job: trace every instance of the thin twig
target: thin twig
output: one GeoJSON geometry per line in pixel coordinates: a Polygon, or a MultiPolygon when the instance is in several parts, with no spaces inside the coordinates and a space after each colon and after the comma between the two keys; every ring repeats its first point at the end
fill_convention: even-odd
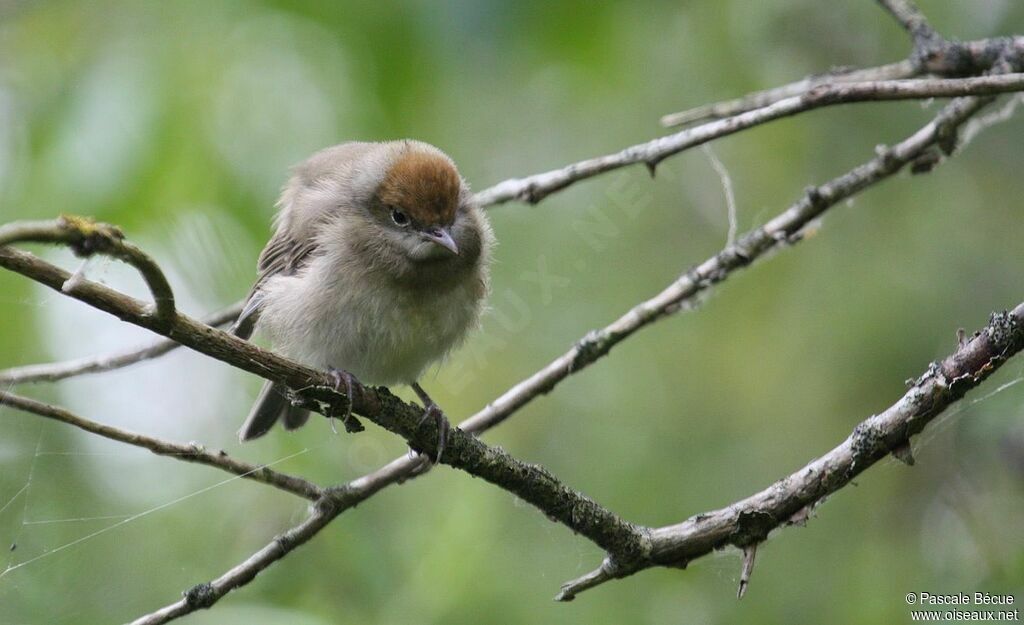
{"type": "Polygon", "coordinates": [[[920,156],[944,137],[955,133],[955,128],[983,107],[988,101],[957,100],[915,134],[847,173],[817,187],[809,187],[800,200],[762,226],[742,235],[736,244],[727,247],[682,276],[658,294],[634,307],[609,326],[589,333],[568,351],[496,399],[462,425],[476,427],[485,424],[489,427],[500,422],[538,396],[551,391],[559,382],[605,355],[617,344],[648,324],[685,307],[701,293],[772,250],[799,242],[801,229],[831,207],[870,186],[894,174],[920,156]]]}
{"type": "Polygon", "coordinates": [[[620,578],[654,566],[684,567],[694,560],[715,550],[733,546],[743,549],[764,541],[772,531],[803,518],[801,512],[842,488],[866,469],[904,445],[946,409],[982,382],[1024,347],[1024,306],[1023,302],[1012,311],[993,314],[988,325],[940,363],[933,363],[900,400],[885,411],[860,423],[845,441],[821,457],[758,493],[721,509],[699,514],[682,523],[651,530],[651,557],[637,567],[621,564],[611,568],[605,563],[598,569],[564,585],[558,599],[571,600],[579,593],[614,578],[620,578]]]}
{"type": "Polygon", "coordinates": [[[720,119],[767,106],[783,99],[802,94],[815,87],[825,84],[851,83],[906,79],[918,75],[913,63],[909,59],[881,66],[861,69],[843,68],[812,76],[779,87],[751,93],[735,99],[704,105],[683,111],[664,115],[659,122],[664,126],[671,127],[686,125],[710,119],[720,119]]]}
{"type": "Polygon", "coordinates": [[[880,5],[895,18],[900,25],[912,36],[915,42],[922,40],[934,38],[938,35],[928,22],[923,13],[909,0],[877,0],[880,5]]]}
{"type": "Polygon", "coordinates": [[[227,593],[252,581],[257,574],[309,540],[325,527],[337,516],[336,507],[347,502],[344,493],[335,491],[325,494],[312,506],[309,515],[298,525],[277,536],[265,546],[247,559],[211,582],[196,585],[183,593],[182,599],[156,611],[132,621],[130,625],[157,625],[169,622],[200,609],[209,608],[227,593]]]}
{"type": "Polygon", "coordinates": [[[146,449],[155,454],[187,462],[211,466],[244,478],[270,485],[301,497],[315,501],[323,495],[323,489],[305,479],[276,471],[264,466],[251,464],[231,457],[222,451],[213,452],[196,443],[183,444],[172,442],[96,422],[77,415],[63,408],[0,390],[0,406],[7,406],[65,423],[108,439],[146,449]]]}
{"type": "Polygon", "coordinates": [[[971,41],[947,40],[936,35],[914,40],[914,48],[909,58],[895,63],[863,69],[844,68],[809,77],[783,86],[756,92],[734,99],[701,106],[676,113],[667,114],[661,118],[662,125],[669,127],[689,124],[710,119],[720,119],[768,106],[784,99],[802,94],[823,84],[856,83],[908,79],[928,74],[947,77],[978,75],[990,69],[998,62],[1008,60],[1020,70],[1024,61],[1024,37],[1019,36],[990,38],[971,41]]]}
{"type": "Polygon", "coordinates": [[[551,194],[582,180],[619,168],[642,163],[652,170],[664,159],[701,144],[768,122],[818,108],[845,103],[996,94],[1024,90],[1024,74],[1015,73],[970,78],[901,80],[843,84],[821,84],[804,93],[777,101],[767,106],[683,130],[677,133],[626,148],[613,154],[580,161],[561,168],[519,179],[510,179],[477,193],[476,199],[483,207],[518,199],[534,204],[551,194]]]}
{"type": "Polygon", "coordinates": [[[965,126],[961,134],[961,147],[971,143],[978,134],[990,127],[1010,120],[1020,105],[1024,103],[1024,93],[1019,93],[1009,97],[1006,101],[999,109],[977,117],[970,120],[965,126]]]}
{"type": "Polygon", "coordinates": [[[738,227],[738,211],[731,177],[727,169],[721,161],[710,144],[704,144],[703,150],[708,158],[712,167],[720,179],[722,185],[726,203],[728,228],[727,230],[726,245],[730,246],[734,244],[738,227]]]}
{"type": "MultiPolygon", "coordinates": [[[[97,254],[109,256],[130,264],[140,272],[154,299],[155,319],[164,326],[169,325],[175,314],[175,302],[173,292],[159,265],[147,254],[135,246],[125,241],[123,233],[119,228],[105,224],[100,224],[83,217],[65,215],[55,220],[36,222],[15,222],[0,226],[0,247],[19,242],[39,242],[68,245],[77,256],[87,257],[97,254]]],[[[79,272],[67,278],[60,289],[70,295],[84,279],[79,272]]]]}
{"type": "MultiPolygon", "coordinates": [[[[4,386],[37,382],[53,382],[80,375],[105,372],[122,368],[144,361],[160,357],[181,346],[177,341],[163,339],[146,346],[138,347],[123,351],[57,362],[26,365],[0,370],[0,385],[4,386]]],[[[223,327],[236,319],[243,305],[239,302],[204,319],[204,323],[213,327],[223,327]]]]}

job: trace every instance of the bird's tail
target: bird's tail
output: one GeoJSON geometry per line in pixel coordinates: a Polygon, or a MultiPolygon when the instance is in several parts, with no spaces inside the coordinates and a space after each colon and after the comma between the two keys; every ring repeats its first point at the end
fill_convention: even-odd
{"type": "Polygon", "coordinates": [[[268,381],[264,385],[254,405],[239,432],[240,441],[244,442],[265,435],[280,418],[283,422],[283,426],[288,430],[293,430],[305,424],[309,416],[309,411],[304,408],[293,406],[286,395],[286,387],[268,381]]]}

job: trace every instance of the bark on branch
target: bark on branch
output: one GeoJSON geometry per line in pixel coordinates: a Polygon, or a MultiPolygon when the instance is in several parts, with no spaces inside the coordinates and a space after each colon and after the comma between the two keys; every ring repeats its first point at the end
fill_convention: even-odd
{"type": "MultiPolygon", "coordinates": [[[[154,321],[166,328],[175,314],[175,304],[172,290],[158,263],[138,248],[124,240],[123,232],[115,226],[97,223],[85,218],[66,215],[52,221],[36,222],[14,222],[0,227],[0,247],[17,242],[40,242],[66,245],[78,256],[87,257],[97,254],[109,256],[130,264],[139,271],[153,296],[155,310],[154,321]]],[[[77,288],[77,279],[81,276],[76,274],[64,281],[59,290],[69,292],[77,288]]]]}
{"type": "MultiPolygon", "coordinates": [[[[804,198],[762,227],[744,235],[739,243],[729,247],[703,263],[660,294],[637,307],[603,330],[587,335],[592,338],[612,336],[626,324],[632,324],[632,332],[681,308],[687,301],[772,249],[798,242],[800,229],[836,203],[891,175],[919,157],[986,103],[968,99],[955,102],[927,126],[890,150],[885,150],[873,160],[834,180],[808,191],[804,198]],[[643,316],[642,311],[656,309],[663,306],[663,314],[643,316]],[[760,241],[767,246],[740,247],[751,241],[760,241]]],[[[588,342],[586,338],[571,350],[528,379],[515,386],[475,415],[459,425],[464,431],[478,433],[495,426],[537,396],[550,390],[562,379],[579,371],[609,351],[614,343],[604,340],[604,352],[591,351],[586,359],[579,358],[577,350],[588,342]]],[[[340,497],[330,506],[330,514],[335,516],[360,503],[387,486],[421,475],[427,465],[421,459],[403,456],[374,472],[337,488],[340,497]]],[[[277,558],[254,557],[203,587],[205,600],[211,604],[236,587],[233,583],[239,567],[245,567],[251,576],[273,563],[277,558]]],[[[188,601],[187,597],[136,622],[149,624],[160,623],[202,607],[188,601]]],[[[310,522],[321,528],[327,524],[320,512],[314,511],[310,518],[292,530],[304,536],[310,522]]],[[[600,584],[610,569],[600,569],[576,582],[578,592],[589,581],[600,584]]],[[[276,548],[272,542],[258,554],[276,554],[276,548]]],[[[651,531],[638,527],[642,536],[651,531]]]]}
{"type": "Polygon", "coordinates": [[[867,84],[875,82],[903,82],[907,79],[929,75],[944,77],[979,75],[991,70],[999,64],[1006,64],[1019,70],[1024,68],[1024,36],[997,37],[965,42],[944,39],[931,30],[928,36],[914,39],[912,51],[908,59],[876,67],[864,68],[838,68],[779,87],[753,93],[734,99],[705,105],[665,115],[660,120],[662,125],[668,127],[680,126],[710,119],[722,119],[771,105],[785,99],[800,95],[820,86],[846,83],[855,84],[867,84]]]}
{"type": "Polygon", "coordinates": [[[877,0],[883,9],[890,13],[896,20],[911,36],[915,43],[924,40],[930,40],[939,36],[928,22],[925,16],[913,3],[906,0],[877,0]]]}
{"type": "MultiPolygon", "coordinates": [[[[170,339],[163,339],[144,346],[118,352],[59,362],[19,366],[0,370],[0,386],[39,382],[54,382],[80,375],[106,372],[126,367],[147,360],[158,358],[182,345],[170,339]]],[[[205,324],[218,328],[223,327],[233,322],[242,310],[242,304],[239,302],[204,319],[205,324]]]]}
{"type": "Polygon", "coordinates": [[[482,191],[476,195],[479,204],[486,206],[517,200],[535,204],[551,194],[578,182],[609,171],[636,164],[644,164],[653,174],[658,164],[669,157],[712,140],[733,134],[771,121],[827,106],[845,103],[996,94],[1024,90],[1024,74],[1004,74],[1000,76],[948,79],[927,79],[908,81],[884,81],[828,84],[817,84],[809,90],[733,116],[685,129],[674,134],[631,146],[612,154],[580,161],[561,168],[519,179],[510,179],[482,191]]]}
{"type": "Polygon", "coordinates": [[[323,489],[303,478],[275,471],[265,466],[248,463],[231,457],[222,451],[212,451],[197,443],[181,444],[129,431],[93,421],[75,414],[63,408],[0,390],[0,407],[7,406],[50,419],[56,420],[108,439],[146,449],[155,454],[174,458],[178,460],[214,467],[244,478],[270,485],[301,497],[314,501],[323,496],[323,489]]]}
{"type": "MultiPolygon", "coordinates": [[[[403,437],[412,448],[418,450],[437,450],[437,427],[429,421],[421,424],[422,408],[402,401],[383,387],[369,387],[355,383],[351,399],[336,391],[324,372],[313,370],[176,312],[168,323],[150,316],[141,302],[101,285],[83,279],[69,295],[121,319],[163,335],[199,352],[293,389],[298,399],[324,415],[341,414],[351,400],[354,412],[403,437]]],[[[482,478],[537,506],[548,516],[614,553],[631,553],[644,538],[640,531],[583,495],[562,484],[542,467],[521,462],[500,449],[490,447],[458,428],[449,433],[442,462],[482,478]]],[[[70,276],[67,272],[28,253],[8,247],[0,247],[0,265],[59,291],[70,276]]],[[[45,238],[47,231],[41,230],[35,234],[45,238]]]]}
{"type": "Polygon", "coordinates": [[[685,568],[692,561],[715,550],[731,546],[748,549],[767,539],[769,533],[781,527],[806,520],[811,509],[824,498],[840,489],[865,470],[889,454],[906,463],[913,463],[909,441],[948,407],[978,385],[1024,347],[1024,306],[1023,302],[1012,311],[993,314],[988,325],[941,362],[933,363],[915,380],[906,394],[888,409],[861,422],[847,439],[824,455],[758,493],[721,509],[696,515],[682,523],[651,530],[649,556],[637,566],[638,558],[625,565],[610,555],[596,571],[564,584],[558,600],[571,600],[579,593],[611,579],[625,577],[645,568],[660,566],[685,568]]]}
{"type": "MultiPolygon", "coordinates": [[[[542,467],[524,463],[472,436],[499,423],[573,373],[581,371],[638,330],[685,307],[702,292],[771,251],[799,241],[804,227],[831,207],[909,166],[915,172],[929,171],[957,146],[957,128],[1000,93],[1024,90],[1024,62],[1024,37],[1011,37],[956,43],[938,36],[913,5],[905,0],[878,0],[914,37],[914,54],[905,62],[805,81],[681,115],[689,121],[722,115],[729,117],[552,171],[500,183],[477,194],[480,204],[491,205],[517,199],[533,203],[580,180],[632,164],[643,163],[652,171],[661,160],[702,143],[783,117],[838,103],[966,96],[952,102],[928,125],[893,147],[880,147],[874,159],[827,183],[807,189],[801,200],[761,227],[751,231],[603,329],[589,333],[572,348],[450,432],[444,462],[508,490],[606,550],[608,556],[600,568],[566,585],[558,598],[567,600],[586,588],[654,566],[682,567],[708,552],[731,545],[745,550],[741,593],[749,579],[757,546],[773,530],[806,515],[808,509],[888,453],[909,458],[909,438],[1023,347],[1024,303],[1012,312],[994,316],[988,327],[916,381],[908,394],[887,411],[862,423],[846,441],[800,472],[743,501],[672,526],[653,529],[627,522],[559,481],[542,467]],[[919,80],[891,80],[926,74],[946,76],[919,80]]],[[[68,216],[55,221],[17,223],[0,227],[0,265],[165,337],[168,341],[116,357],[0,372],[0,381],[52,380],[91,371],[105,370],[164,353],[180,344],[295,390],[296,400],[326,415],[343,412],[350,402],[354,412],[403,437],[413,449],[435,450],[438,432],[431,422],[420,427],[421,408],[402,402],[385,389],[356,385],[351,398],[334,391],[325,374],[302,366],[176,312],[170,287],[156,262],[126,241],[118,228],[68,216]],[[141,272],[154,297],[156,311],[136,300],[4,245],[27,240],[67,244],[79,255],[108,254],[131,264],[141,272]]],[[[191,588],[182,599],[135,622],[160,624],[210,605],[310,539],[339,515],[387,486],[420,474],[429,467],[424,457],[402,457],[379,470],[347,484],[327,488],[190,446],[182,446],[91,422],[59,408],[3,392],[1,402],[126,443],[213,466],[287,490],[314,502],[306,519],[215,580],[191,588]]]]}

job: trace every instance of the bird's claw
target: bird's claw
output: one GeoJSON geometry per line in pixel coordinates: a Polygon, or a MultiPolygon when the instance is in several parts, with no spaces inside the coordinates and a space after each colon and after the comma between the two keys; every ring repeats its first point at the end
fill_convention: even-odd
{"type": "MultiPolygon", "coordinates": [[[[355,376],[347,371],[339,369],[330,366],[327,371],[327,375],[336,391],[341,392],[344,390],[347,400],[345,413],[342,419],[345,428],[347,432],[352,433],[362,431],[364,428],[352,414],[353,391],[356,380],[355,376]]],[[[332,412],[330,421],[333,432],[337,433],[334,423],[335,414],[332,412]]]]}
{"type": "Polygon", "coordinates": [[[438,438],[435,456],[431,460],[432,464],[436,464],[440,462],[444,451],[448,435],[451,428],[450,423],[439,406],[435,403],[431,401],[426,404],[424,412],[420,419],[417,428],[421,427],[428,419],[433,418],[437,428],[438,438]]]}
{"type": "Polygon", "coordinates": [[[413,384],[412,387],[424,405],[424,412],[417,425],[417,428],[421,427],[428,419],[433,418],[437,429],[438,438],[436,451],[434,457],[430,458],[431,464],[436,464],[440,462],[446,445],[447,439],[451,429],[451,425],[441,409],[418,384],[413,384]]]}

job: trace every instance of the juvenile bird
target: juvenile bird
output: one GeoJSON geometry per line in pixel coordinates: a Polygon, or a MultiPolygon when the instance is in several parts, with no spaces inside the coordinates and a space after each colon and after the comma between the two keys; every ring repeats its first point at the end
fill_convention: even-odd
{"type": "MultiPolygon", "coordinates": [[[[258,258],[258,278],[232,331],[246,339],[257,329],[268,336],[276,351],[310,367],[328,370],[337,387],[351,393],[354,376],[365,383],[378,385],[409,384],[425,406],[424,418],[436,418],[440,435],[435,460],[440,457],[449,425],[440,409],[417,382],[425,370],[459,344],[478,321],[488,287],[488,267],[493,238],[489,224],[450,158],[438,149],[421,141],[406,140],[377,143],[351,142],[324,149],[296,167],[279,200],[274,234],[258,258]]],[[[265,435],[279,418],[288,430],[300,427],[308,420],[309,410],[291,404],[284,386],[267,381],[239,433],[242,442],[265,435]]]]}

